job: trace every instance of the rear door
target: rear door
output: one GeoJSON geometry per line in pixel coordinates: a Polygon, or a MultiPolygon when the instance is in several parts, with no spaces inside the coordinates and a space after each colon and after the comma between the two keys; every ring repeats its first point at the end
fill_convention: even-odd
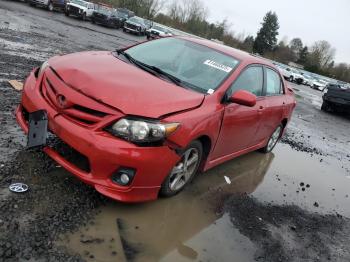
{"type": "Polygon", "coordinates": [[[247,68],[239,75],[236,81],[232,84],[227,93],[227,96],[231,96],[236,90],[246,90],[256,95],[257,97],[257,102],[255,106],[251,107],[240,105],[233,103],[228,103],[225,108],[221,130],[213,155],[213,159],[219,158],[242,150],[255,144],[256,142],[256,134],[259,128],[261,117],[265,107],[265,98],[262,96],[263,92],[263,86],[264,80],[263,67],[259,65],[255,65],[247,68]]]}
{"type": "Polygon", "coordinates": [[[274,69],[267,67],[264,68],[265,80],[264,93],[266,104],[266,106],[262,116],[261,125],[258,133],[257,134],[257,138],[261,141],[271,136],[276,127],[282,123],[283,116],[284,110],[286,103],[285,99],[283,82],[279,73],[274,69]]]}

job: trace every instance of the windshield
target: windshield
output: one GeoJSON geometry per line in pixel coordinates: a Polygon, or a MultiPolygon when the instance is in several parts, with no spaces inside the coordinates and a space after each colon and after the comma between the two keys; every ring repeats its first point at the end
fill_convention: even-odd
{"type": "Polygon", "coordinates": [[[111,8],[104,6],[98,6],[97,10],[102,13],[106,15],[107,15],[111,14],[112,10],[111,8]]]}
{"type": "Polygon", "coordinates": [[[126,19],[128,18],[128,14],[126,13],[122,13],[124,12],[117,11],[116,14],[118,17],[126,19]]]}
{"type": "Polygon", "coordinates": [[[71,0],[70,2],[81,6],[86,7],[88,6],[88,3],[84,1],[80,0],[71,0]]]}
{"type": "Polygon", "coordinates": [[[144,20],[141,18],[137,17],[133,17],[128,20],[135,23],[144,24],[144,20]]]}
{"type": "Polygon", "coordinates": [[[179,79],[183,82],[189,84],[188,87],[194,86],[206,93],[211,93],[216,90],[225,78],[229,76],[239,63],[239,61],[234,58],[202,45],[197,44],[186,40],[175,38],[166,38],[158,40],[147,42],[124,51],[134,59],[147,65],[154,66],[171,75],[179,79]]]}

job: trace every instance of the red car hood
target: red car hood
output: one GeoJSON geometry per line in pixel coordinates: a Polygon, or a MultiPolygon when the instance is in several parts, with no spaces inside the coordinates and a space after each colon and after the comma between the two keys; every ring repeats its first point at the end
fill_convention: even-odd
{"type": "Polygon", "coordinates": [[[87,96],[92,97],[119,110],[128,115],[134,115],[154,118],[158,118],[164,115],[193,108],[200,106],[205,96],[194,91],[188,90],[158,78],[144,71],[113,56],[110,52],[100,51],[98,52],[85,52],[72,54],[53,58],[49,60],[49,64],[66,83],[87,96]]]}

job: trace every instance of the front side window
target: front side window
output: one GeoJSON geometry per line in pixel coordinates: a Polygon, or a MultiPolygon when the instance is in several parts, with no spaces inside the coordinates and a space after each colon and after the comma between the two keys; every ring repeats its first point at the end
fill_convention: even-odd
{"type": "Polygon", "coordinates": [[[205,93],[210,93],[214,92],[226,78],[231,74],[238,64],[240,62],[233,57],[224,54],[216,50],[187,40],[176,38],[165,38],[158,40],[148,42],[131,48],[125,51],[125,52],[136,60],[148,65],[154,66],[171,75],[179,79],[190,88],[205,93]]]}
{"type": "Polygon", "coordinates": [[[250,92],[257,96],[261,96],[262,94],[263,82],[263,68],[260,66],[253,66],[248,68],[241,73],[238,78],[232,85],[229,92],[229,95],[231,95],[236,91],[241,90],[245,90],[250,92]]]}
{"type": "Polygon", "coordinates": [[[267,68],[266,69],[266,95],[269,96],[278,95],[282,93],[282,82],[280,76],[274,70],[267,68]]]}

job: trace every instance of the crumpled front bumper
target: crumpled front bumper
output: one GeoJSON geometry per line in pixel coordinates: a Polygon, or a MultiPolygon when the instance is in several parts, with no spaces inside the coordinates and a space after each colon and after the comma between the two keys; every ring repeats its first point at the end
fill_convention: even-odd
{"type": "Polygon", "coordinates": [[[161,185],[165,178],[169,173],[174,165],[179,161],[179,157],[176,152],[167,146],[151,147],[140,147],[126,141],[117,138],[103,131],[95,131],[80,125],[71,121],[53,109],[46,101],[40,92],[39,84],[32,71],[25,83],[22,95],[22,100],[16,111],[16,117],[17,121],[26,134],[28,131],[28,124],[25,114],[39,110],[46,110],[48,115],[49,123],[48,121],[49,130],[57,136],[62,141],[87,158],[90,166],[90,173],[78,168],[75,164],[68,161],[65,157],[47,145],[43,150],[60,165],[66,169],[84,182],[92,186],[100,193],[113,199],[125,202],[142,202],[156,199],[161,185]],[[121,186],[114,183],[111,179],[112,174],[122,167],[126,167],[136,169],[136,174],[132,182],[129,186],[121,186]]]}

